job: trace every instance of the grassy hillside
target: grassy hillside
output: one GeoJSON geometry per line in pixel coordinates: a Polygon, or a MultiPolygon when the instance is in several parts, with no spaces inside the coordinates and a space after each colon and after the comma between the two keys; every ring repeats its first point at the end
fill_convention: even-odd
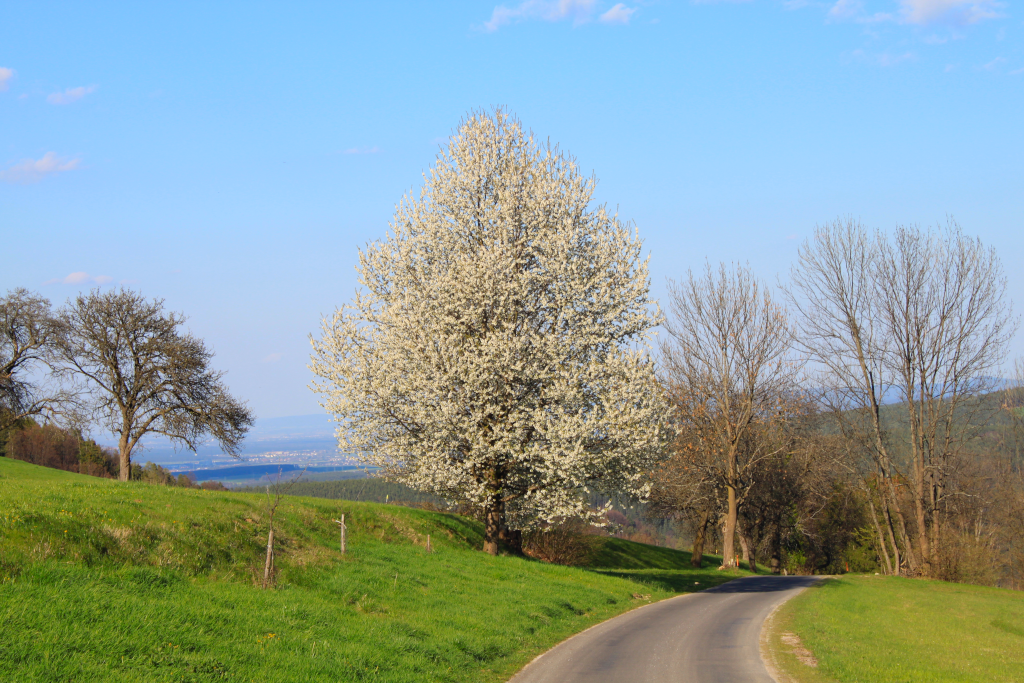
{"type": "Polygon", "coordinates": [[[895,577],[851,576],[829,580],[793,599],[779,611],[771,628],[770,645],[782,667],[799,683],[855,682],[874,683],[1018,682],[1024,680],[1024,593],[994,588],[895,577]],[[798,661],[791,636],[787,645],[781,637],[786,633],[796,633],[804,647],[819,661],[815,669],[798,661]]]}
{"type": "Polygon", "coordinates": [[[389,505],[288,497],[278,510],[278,588],[264,591],[253,586],[262,569],[266,527],[263,498],[256,494],[213,492],[101,480],[0,458],[0,680],[39,681],[502,681],[539,653],[575,632],[645,602],[720,583],[736,575],[713,570],[689,571],[687,554],[613,539],[595,554],[595,568],[566,568],[515,557],[491,557],[481,552],[481,527],[463,517],[389,505]],[[339,554],[336,519],[343,511],[349,523],[349,553],[339,554]],[[430,533],[434,553],[425,552],[425,535],[430,533]]]}

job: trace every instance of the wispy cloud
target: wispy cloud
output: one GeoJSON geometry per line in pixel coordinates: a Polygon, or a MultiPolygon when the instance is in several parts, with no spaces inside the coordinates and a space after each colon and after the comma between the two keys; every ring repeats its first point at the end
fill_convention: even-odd
{"type": "Polygon", "coordinates": [[[54,278],[43,283],[44,285],[61,284],[79,285],[86,284],[91,284],[104,285],[113,281],[112,277],[105,275],[92,276],[83,271],[77,271],[69,274],[63,278],[54,278]]]}
{"type": "Polygon", "coordinates": [[[15,72],[13,69],[5,67],[0,67],[0,92],[6,91],[9,87],[9,82],[14,76],[15,72]]]}
{"type": "Polygon", "coordinates": [[[986,70],[994,70],[1003,64],[1008,60],[1002,57],[997,57],[985,64],[981,67],[986,70]]]}
{"type": "Polygon", "coordinates": [[[996,18],[1002,16],[1000,9],[1006,5],[996,0],[900,0],[901,10],[901,18],[904,23],[921,25],[936,23],[972,24],[987,19],[996,18]]]}
{"type": "Polygon", "coordinates": [[[77,158],[71,159],[58,157],[55,152],[48,152],[39,160],[25,159],[0,172],[0,180],[12,183],[31,183],[40,181],[45,177],[52,174],[74,170],[79,166],[81,160],[77,158]]]}
{"type": "Polygon", "coordinates": [[[594,0],[527,0],[512,8],[501,5],[494,8],[490,19],[483,24],[483,29],[488,32],[493,32],[505,25],[530,20],[539,20],[552,22],[570,20],[576,25],[590,21],[593,17],[596,9],[594,0]]]}
{"type": "Polygon", "coordinates": [[[973,24],[983,20],[1003,16],[1000,10],[1006,4],[998,0],[896,0],[899,7],[897,12],[877,12],[870,14],[866,12],[863,0],[836,0],[827,13],[829,21],[852,21],[866,24],[887,22],[914,25],[924,25],[947,24],[960,25],[973,24]]]}
{"type": "Polygon", "coordinates": [[[47,96],[47,102],[56,105],[66,105],[77,101],[96,90],[96,86],[79,86],[81,87],[69,88],[62,92],[56,92],[47,96]]]}
{"type": "Polygon", "coordinates": [[[283,358],[285,354],[279,352],[277,353],[272,353],[268,355],[261,360],[262,363],[271,363],[279,361],[283,358]]]}
{"type": "Polygon", "coordinates": [[[828,21],[852,21],[865,24],[871,24],[895,21],[896,15],[886,12],[876,12],[872,14],[866,14],[863,0],[837,0],[828,11],[827,16],[828,21]]]}
{"type": "Polygon", "coordinates": [[[1024,74],[1024,68],[1018,68],[1020,69],[1013,70],[1009,72],[1008,71],[1009,75],[1019,75],[1024,74]]]}
{"type": "Polygon", "coordinates": [[[637,10],[637,8],[630,8],[622,3],[616,4],[607,11],[599,16],[599,21],[610,24],[628,24],[632,16],[637,10]]]}
{"type": "Polygon", "coordinates": [[[379,147],[375,146],[371,147],[356,147],[344,150],[342,153],[345,154],[376,154],[382,151],[379,147]]]}

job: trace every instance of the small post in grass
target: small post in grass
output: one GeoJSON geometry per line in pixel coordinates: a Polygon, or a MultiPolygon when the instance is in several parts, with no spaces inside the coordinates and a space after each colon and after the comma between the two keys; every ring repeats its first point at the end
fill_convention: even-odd
{"type": "Polygon", "coordinates": [[[341,514],[341,520],[332,520],[339,525],[340,533],[340,550],[341,554],[345,554],[346,550],[346,534],[345,515],[341,514]]]}
{"type": "Polygon", "coordinates": [[[432,553],[432,548],[429,534],[427,534],[426,539],[426,552],[428,553],[432,553]]]}

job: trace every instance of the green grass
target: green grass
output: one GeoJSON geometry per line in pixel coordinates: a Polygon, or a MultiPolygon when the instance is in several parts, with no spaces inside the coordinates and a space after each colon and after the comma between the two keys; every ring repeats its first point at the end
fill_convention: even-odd
{"type": "Polygon", "coordinates": [[[481,552],[481,527],[467,518],[397,506],[291,497],[278,508],[278,588],[264,591],[253,585],[261,574],[266,535],[264,500],[260,495],[181,489],[95,479],[0,458],[0,681],[503,681],[541,652],[577,631],[648,601],[719,584],[740,574],[687,568],[688,554],[609,538],[594,554],[599,568],[568,568],[510,556],[491,557],[481,552]],[[349,527],[349,553],[340,555],[335,519],[344,511],[349,527]],[[434,552],[426,553],[425,535],[430,534],[434,552]]]}
{"type": "Polygon", "coordinates": [[[799,681],[828,681],[880,683],[1024,682],[1024,593],[993,588],[893,577],[849,576],[824,582],[791,600],[779,612],[772,629],[772,650],[782,649],[781,665],[799,681]],[[799,663],[777,642],[780,632],[793,631],[820,662],[817,671],[799,663]]]}

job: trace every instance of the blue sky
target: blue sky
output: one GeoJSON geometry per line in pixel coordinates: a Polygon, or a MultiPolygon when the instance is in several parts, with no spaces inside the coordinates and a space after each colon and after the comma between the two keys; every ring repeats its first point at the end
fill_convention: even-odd
{"type": "Polygon", "coordinates": [[[234,393],[248,400],[261,418],[319,411],[308,385],[308,338],[324,315],[354,292],[356,248],[383,235],[398,199],[420,184],[440,145],[468,110],[505,104],[539,136],[557,142],[600,179],[599,198],[636,223],[650,253],[655,295],[664,294],[664,281],[709,260],[746,261],[771,281],[787,272],[798,243],[819,223],[850,214],[875,227],[943,222],[948,214],[1001,253],[1018,311],[1024,304],[1024,19],[1014,3],[979,0],[632,2],[511,2],[385,3],[6,3],[0,28],[0,227],[5,245],[0,290],[24,285],[60,303],[81,289],[125,283],[190,315],[190,328],[210,343],[234,393]]]}

